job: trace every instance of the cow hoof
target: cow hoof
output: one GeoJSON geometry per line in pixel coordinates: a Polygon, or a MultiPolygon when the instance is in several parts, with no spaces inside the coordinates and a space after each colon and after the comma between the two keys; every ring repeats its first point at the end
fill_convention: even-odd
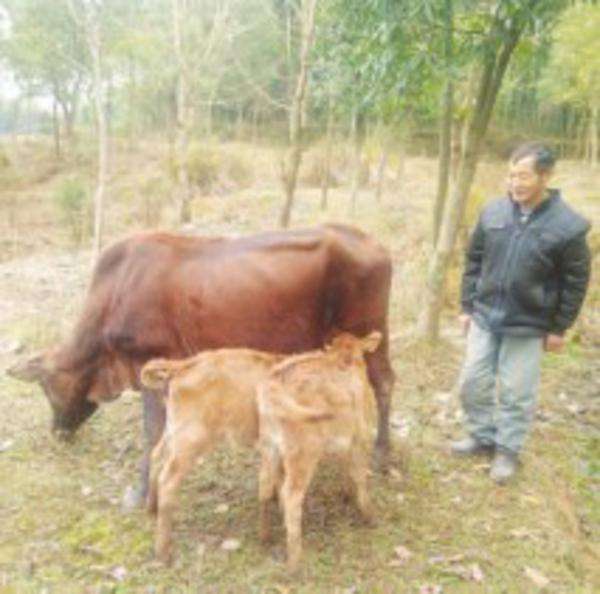
{"type": "Polygon", "coordinates": [[[389,458],[390,458],[389,452],[389,448],[376,447],[373,456],[373,462],[374,470],[381,474],[388,474],[390,466],[389,458]]]}
{"type": "Polygon", "coordinates": [[[124,512],[131,512],[137,509],[143,508],[145,504],[145,497],[141,490],[135,488],[130,485],[125,490],[122,499],[121,503],[121,507],[124,512]]]}
{"type": "Polygon", "coordinates": [[[155,555],[157,559],[161,563],[166,566],[171,566],[173,559],[172,554],[170,546],[166,547],[162,547],[158,546],[155,550],[155,555]]]}
{"type": "Polygon", "coordinates": [[[361,524],[367,528],[376,528],[378,524],[373,512],[362,512],[360,516],[361,524]]]}

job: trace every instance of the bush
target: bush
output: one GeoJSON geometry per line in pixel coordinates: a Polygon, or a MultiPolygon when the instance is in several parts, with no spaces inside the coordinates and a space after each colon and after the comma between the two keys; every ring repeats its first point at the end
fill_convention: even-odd
{"type": "Polygon", "coordinates": [[[59,210],[63,224],[67,227],[73,241],[77,244],[81,244],[84,239],[90,235],[91,217],[91,206],[88,192],[84,183],[79,178],[71,178],[64,181],[59,185],[54,194],[54,200],[56,205],[59,210]]]}
{"type": "Polygon", "coordinates": [[[210,191],[213,187],[218,179],[221,163],[220,156],[214,148],[210,147],[195,146],[190,149],[188,156],[188,173],[191,184],[201,190],[210,191]]]}
{"type": "MultiPolygon", "coordinates": [[[[246,157],[231,148],[205,145],[193,145],[188,151],[188,172],[191,185],[201,191],[222,193],[251,186],[254,180],[253,170],[246,157]]],[[[177,173],[174,160],[172,158],[169,163],[169,171],[172,178],[176,181],[177,173]]]]}
{"type": "Polygon", "coordinates": [[[0,171],[3,171],[10,168],[11,164],[10,160],[3,147],[1,145],[0,147],[0,171]]]}

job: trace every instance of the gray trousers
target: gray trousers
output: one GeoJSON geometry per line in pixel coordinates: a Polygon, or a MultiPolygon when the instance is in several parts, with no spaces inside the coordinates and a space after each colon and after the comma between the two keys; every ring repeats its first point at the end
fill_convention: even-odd
{"type": "Polygon", "coordinates": [[[543,347],[542,337],[527,337],[497,334],[485,330],[472,321],[467,338],[466,356],[459,380],[459,392],[465,415],[466,427],[470,434],[481,443],[494,445],[499,449],[518,454],[524,442],[534,415],[543,347]]]}

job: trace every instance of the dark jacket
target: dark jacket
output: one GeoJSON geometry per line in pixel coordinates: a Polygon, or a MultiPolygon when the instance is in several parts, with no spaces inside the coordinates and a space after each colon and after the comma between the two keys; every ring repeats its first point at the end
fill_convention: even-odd
{"type": "Polygon", "coordinates": [[[526,222],[522,222],[520,207],[509,197],[503,197],[490,203],[484,208],[472,236],[466,259],[466,265],[462,281],[461,303],[464,311],[471,314],[480,325],[493,331],[510,334],[525,335],[561,334],[575,321],[585,296],[590,274],[590,253],[585,239],[590,224],[566,204],[557,190],[550,190],[549,195],[529,216],[526,222]]]}

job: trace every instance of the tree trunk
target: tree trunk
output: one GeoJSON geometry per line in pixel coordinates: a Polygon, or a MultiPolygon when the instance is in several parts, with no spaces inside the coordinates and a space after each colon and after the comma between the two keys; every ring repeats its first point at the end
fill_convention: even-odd
{"type": "Polygon", "coordinates": [[[314,33],[314,19],[317,0],[302,0],[302,36],[300,52],[300,62],[296,88],[290,111],[290,123],[289,136],[290,146],[284,162],[283,178],[285,195],[285,201],[280,220],[281,227],[288,227],[290,222],[298,173],[302,155],[302,115],[306,98],[306,94],[308,75],[308,57],[313,43],[314,33]]]}
{"type": "Polygon", "coordinates": [[[55,154],[56,158],[60,160],[61,154],[60,129],[56,99],[53,99],[52,110],[52,119],[53,133],[55,154]]]}
{"type": "Polygon", "coordinates": [[[589,138],[590,154],[590,165],[595,168],[598,166],[598,124],[599,112],[600,110],[598,105],[594,105],[591,109],[590,125],[589,128],[590,134],[589,138]]]}
{"type": "Polygon", "coordinates": [[[333,140],[333,95],[329,91],[328,98],[326,135],[325,146],[325,157],[322,170],[321,187],[321,210],[326,210],[328,206],[328,197],[331,175],[331,159],[333,140]]]}
{"type": "Polygon", "coordinates": [[[182,24],[184,16],[182,12],[186,12],[186,0],[172,0],[173,18],[173,38],[177,75],[176,92],[174,157],[179,195],[179,222],[183,224],[191,222],[191,187],[189,178],[188,163],[189,127],[188,86],[186,63],[183,54],[182,39],[182,24]]]}
{"type": "Polygon", "coordinates": [[[244,107],[242,103],[240,103],[237,109],[236,124],[236,131],[235,136],[238,141],[242,141],[244,136],[244,107]]]}
{"type": "Polygon", "coordinates": [[[429,263],[425,299],[425,307],[419,322],[419,330],[422,336],[433,343],[439,337],[439,322],[448,266],[455,243],[460,223],[479,159],[482,142],[485,136],[497,95],[512,54],[521,35],[524,25],[523,19],[514,18],[510,23],[506,23],[497,15],[489,33],[484,51],[477,98],[472,117],[468,126],[463,153],[456,184],[445,208],[438,241],[429,263]]]}
{"type": "Polygon", "coordinates": [[[252,106],[251,131],[251,140],[252,144],[256,144],[258,140],[258,134],[259,108],[256,102],[253,102],[252,106]]]}
{"type": "Polygon", "coordinates": [[[128,61],[128,78],[129,78],[127,91],[128,125],[128,146],[129,150],[133,150],[135,139],[137,132],[137,112],[135,105],[137,94],[137,86],[135,62],[132,56],[129,56],[128,61]]]}
{"type": "Polygon", "coordinates": [[[107,125],[103,89],[100,23],[100,15],[91,8],[86,15],[88,42],[92,59],[94,103],[97,123],[98,145],[98,169],[96,189],[94,195],[94,224],[93,249],[94,257],[98,255],[102,246],[103,223],[104,213],[104,195],[107,172],[107,125]]]}
{"type": "Polygon", "coordinates": [[[387,147],[384,146],[382,152],[380,156],[376,177],[375,198],[376,202],[380,204],[384,186],[385,178],[385,174],[387,163],[388,158],[387,147]]]}
{"type": "Polygon", "coordinates": [[[366,131],[366,118],[364,112],[357,107],[354,113],[352,128],[354,151],[354,173],[352,183],[350,206],[351,214],[355,213],[357,200],[362,172],[362,154],[366,131]]]}
{"type": "Polygon", "coordinates": [[[432,220],[432,245],[435,247],[438,240],[440,227],[450,179],[452,131],[453,103],[452,57],[453,51],[453,9],[452,0],[445,0],[444,31],[445,77],[445,86],[442,101],[442,116],[440,124],[439,151],[439,162],[437,188],[432,220]]]}
{"type": "Polygon", "coordinates": [[[74,111],[65,100],[58,99],[59,104],[63,113],[64,129],[64,137],[70,141],[73,139],[74,115],[74,111]]]}

